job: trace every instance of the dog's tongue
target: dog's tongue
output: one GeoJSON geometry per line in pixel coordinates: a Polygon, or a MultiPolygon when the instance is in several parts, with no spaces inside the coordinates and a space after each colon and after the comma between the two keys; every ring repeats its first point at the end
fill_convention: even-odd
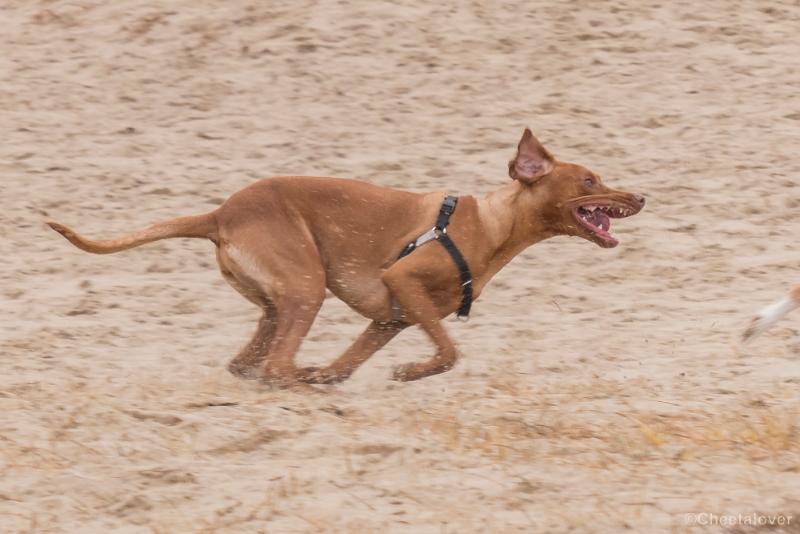
{"type": "Polygon", "coordinates": [[[610,218],[604,212],[597,208],[591,215],[589,219],[590,223],[597,227],[603,229],[601,230],[608,231],[610,228],[610,218]]]}

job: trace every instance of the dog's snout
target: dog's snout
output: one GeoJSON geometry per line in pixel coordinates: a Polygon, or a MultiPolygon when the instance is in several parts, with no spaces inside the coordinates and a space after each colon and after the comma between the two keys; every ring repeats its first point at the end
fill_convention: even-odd
{"type": "Polygon", "coordinates": [[[638,194],[634,194],[633,196],[635,200],[639,205],[643,207],[645,204],[646,200],[644,196],[638,194]]]}

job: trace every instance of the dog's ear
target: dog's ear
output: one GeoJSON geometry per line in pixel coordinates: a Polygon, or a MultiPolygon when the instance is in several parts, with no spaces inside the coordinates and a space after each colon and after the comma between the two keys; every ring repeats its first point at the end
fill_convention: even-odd
{"type": "Polygon", "coordinates": [[[526,184],[532,184],[542,177],[551,172],[554,166],[554,157],[545,149],[528,128],[526,128],[519,143],[517,153],[514,159],[509,162],[509,176],[513,179],[518,180],[526,184]]]}

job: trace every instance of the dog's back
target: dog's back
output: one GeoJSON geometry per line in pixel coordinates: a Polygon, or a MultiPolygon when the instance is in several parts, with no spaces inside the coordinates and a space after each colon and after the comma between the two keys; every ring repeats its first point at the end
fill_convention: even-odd
{"type": "Polygon", "coordinates": [[[407,192],[350,179],[310,177],[276,177],[259,181],[231,196],[215,213],[222,240],[258,220],[258,225],[275,224],[289,232],[300,231],[308,235],[317,244],[324,263],[369,260],[376,263],[393,262],[405,244],[432,226],[444,192],[424,193],[407,192]]]}

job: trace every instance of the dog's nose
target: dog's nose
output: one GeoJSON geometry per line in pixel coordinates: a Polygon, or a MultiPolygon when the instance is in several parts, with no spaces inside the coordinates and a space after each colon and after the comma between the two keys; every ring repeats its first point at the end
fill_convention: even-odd
{"type": "Polygon", "coordinates": [[[634,194],[634,199],[643,207],[645,204],[646,200],[644,196],[638,194],[634,194]]]}

